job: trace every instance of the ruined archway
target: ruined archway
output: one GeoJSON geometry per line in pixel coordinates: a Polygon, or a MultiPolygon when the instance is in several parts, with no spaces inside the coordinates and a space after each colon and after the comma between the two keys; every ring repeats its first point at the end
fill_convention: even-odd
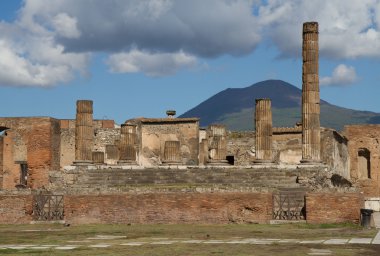
{"type": "Polygon", "coordinates": [[[358,178],[361,179],[371,179],[371,168],[370,151],[366,148],[359,148],[357,157],[358,157],[357,167],[358,173],[358,178]]]}

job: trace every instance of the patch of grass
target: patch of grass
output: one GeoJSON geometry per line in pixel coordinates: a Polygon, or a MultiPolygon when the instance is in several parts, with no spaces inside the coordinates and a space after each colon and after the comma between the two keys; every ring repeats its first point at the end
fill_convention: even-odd
{"type": "Polygon", "coordinates": [[[365,245],[361,246],[351,245],[340,246],[288,244],[277,243],[270,245],[238,244],[188,244],[179,242],[169,245],[161,245],[145,244],[141,246],[125,246],[120,244],[131,242],[151,242],[157,239],[182,240],[224,240],[254,238],[267,238],[313,240],[337,238],[368,237],[374,237],[377,231],[373,230],[363,229],[357,225],[349,224],[322,224],[318,225],[302,224],[267,225],[248,224],[210,225],[188,225],[184,224],[172,225],[161,224],[143,225],[136,224],[128,225],[121,224],[109,225],[72,225],[68,228],[61,225],[0,225],[0,244],[33,244],[37,245],[56,244],[61,245],[74,244],[81,247],[68,251],[63,251],[51,249],[43,250],[22,250],[0,249],[0,254],[5,255],[134,255],[253,255],[289,255],[293,256],[300,255],[306,255],[310,252],[310,248],[331,248],[333,255],[359,255],[363,252],[370,256],[375,245],[365,245]],[[125,236],[127,237],[107,240],[91,240],[98,235],[106,235],[125,236]],[[87,245],[99,243],[112,244],[107,248],[92,248],[87,245]]]}

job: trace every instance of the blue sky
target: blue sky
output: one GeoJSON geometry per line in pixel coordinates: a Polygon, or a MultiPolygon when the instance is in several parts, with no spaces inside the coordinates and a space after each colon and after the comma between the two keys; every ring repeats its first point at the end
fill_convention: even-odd
{"type": "Polygon", "coordinates": [[[74,118],[76,99],[90,99],[94,101],[94,117],[115,119],[119,124],[132,117],[163,117],[167,109],[176,109],[179,115],[220,91],[229,88],[240,88],[268,79],[280,79],[300,87],[302,83],[301,70],[301,39],[302,23],[306,21],[318,21],[320,28],[320,66],[321,98],[333,104],[349,108],[380,112],[380,71],[380,0],[306,0],[270,0],[266,1],[230,0],[137,0],[133,1],[117,0],[110,1],[96,0],[34,0],[28,1],[0,0],[0,116],[50,116],[58,118],[74,118]]]}

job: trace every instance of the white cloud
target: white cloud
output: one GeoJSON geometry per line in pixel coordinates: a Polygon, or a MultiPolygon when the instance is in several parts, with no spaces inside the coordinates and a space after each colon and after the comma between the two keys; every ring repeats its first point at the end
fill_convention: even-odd
{"type": "Polygon", "coordinates": [[[182,68],[194,66],[197,62],[195,57],[187,54],[183,52],[171,53],[172,54],[164,53],[150,53],[144,52],[134,49],[127,53],[119,53],[111,55],[107,61],[108,66],[109,65],[111,72],[120,73],[131,73],[142,72],[150,76],[162,76],[169,75],[173,73],[182,68]]]}
{"type": "Polygon", "coordinates": [[[50,86],[66,82],[76,77],[77,73],[86,74],[90,53],[102,52],[108,54],[109,71],[122,73],[141,72],[151,76],[171,75],[180,69],[191,67],[199,62],[200,58],[208,59],[227,54],[236,56],[249,54],[262,42],[274,44],[279,50],[280,56],[286,58],[300,58],[302,23],[306,21],[318,21],[320,26],[320,57],[325,58],[341,59],[354,58],[380,58],[380,0],[270,0],[266,1],[254,0],[116,0],[109,1],[98,0],[24,0],[24,4],[18,14],[18,19],[13,23],[0,22],[0,39],[3,43],[1,51],[10,58],[12,55],[13,61],[0,59],[1,66],[8,68],[8,73],[0,78],[0,85],[23,85],[50,86]],[[10,64],[19,66],[11,68],[10,64]]]}
{"type": "Polygon", "coordinates": [[[334,69],[331,77],[322,77],[320,80],[320,84],[324,86],[347,86],[356,82],[358,79],[356,72],[354,67],[350,66],[347,66],[343,64],[340,64],[334,69]]]}
{"type": "Polygon", "coordinates": [[[333,0],[310,0],[306,1],[300,0],[269,0],[267,4],[260,7],[259,16],[260,24],[264,27],[267,34],[281,51],[281,55],[285,57],[300,57],[301,53],[301,43],[302,23],[306,21],[318,21],[320,32],[320,53],[322,57],[333,58],[337,59],[371,57],[380,58],[380,36],[379,27],[380,13],[379,0],[353,0],[349,1],[333,0]]]}
{"type": "Polygon", "coordinates": [[[67,65],[43,65],[38,63],[34,63],[18,54],[16,50],[12,49],[12,46],[6,42],[0,40],[0,83],[8,85],[23,86],[47,86],[62,82],[67,82],[71,77],[70,67],[67,65]]]}
{"type": "Polygon", "coordinates": [[[55,16],[52,20],[53,26],[54,24],[54,29],[56,30],[58,35],[63,37],[70,38],[79,38],[80,36],[80,32],[77,27],[77,19],[69,16],[68,14],[64,13],[59,13],[59,14],[55,16]]]}

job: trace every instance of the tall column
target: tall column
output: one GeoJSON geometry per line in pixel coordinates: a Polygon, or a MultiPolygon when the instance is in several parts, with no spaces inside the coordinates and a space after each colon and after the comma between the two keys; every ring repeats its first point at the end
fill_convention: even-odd
{"type": "Polygon", "coordinates": [[[320,107],[319,84],[319,66],[318,61],[319,57],[318,36],[318,22],[307,22],[303,24],[303,44],[302,55],[303,59],[302,76],[303,83],[302,88],[302,163],[316,163],[320,162],[320,107]]]}
{"type": "Polygon", "coordinates": [[[229,162],[226,160],[227,148],[226,130],[224,125],[219,125],[215,124],[209,126],[207,132],[207,137],[208,137],[207,141],[209,142],[208,147],[208,151],[209,155],[208,164],[225,164],[229,162]]]}
{"type": "Polygon", "coordinates": [[[121,132],[119,146],[120,153],[120,158],[119,163],[129,163],[131,164],[136,163],[136,148],[135,150],[136,142],[136,136],[137,138],[136,129],[136,125],[130,124],[122,124],[121,127],[121,132]]]}
{"type": "Polygon", "coordinates": [[[167,164],[171,164],[180,163],[180,142],[178,141],[165,141],[164,150],[164,157],[162,162],[167,164]]]}
{"type": "Polygon", "coordinates": [[[256,156],[255,163],[269,163],[273,161],[272,156],[272,121],[271,100],[269,99],[256,99],[255,116],[255,144],[256,156]]]}
{"type": "Polygon", "coordinates": [[[207,139],[202,139],[200,143],[199,150],[199,165],[203,165],[207,164],[208,158],[208,143],[207,139]]]}
{"type": "Polygon", "coordinates": [[[75,164],[85,164],[92,163],[92,151],[94,138],[93,117],[93,102],[90,100],[78,100],[77,103],[76,115],[75,136],[75,164]]]}

